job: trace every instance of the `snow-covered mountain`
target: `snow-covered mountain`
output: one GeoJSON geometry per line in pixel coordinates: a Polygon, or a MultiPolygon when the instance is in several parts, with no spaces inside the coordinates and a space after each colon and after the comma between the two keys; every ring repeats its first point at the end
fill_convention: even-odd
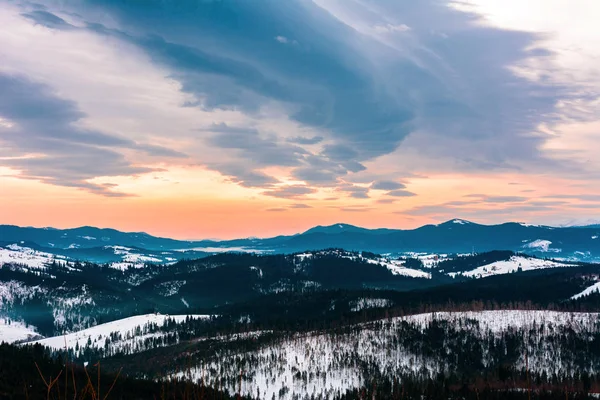
{"type": "MultiPolygon", "coordinates": [[[[382,255],[366,252],[352,252],[339,249],[308,251],[286,255],[278,254],[267,255],[222,253],[198,259],[160,264],[145,259],[130,248],[112,246],[110,250],[120,252],[128,261],[103,265],[81,263],[21,246],[9,246],[4,248],[9,256],[0,267],[0,316],[28,324],[41,335],[48,336],[79,331],[103,323],[137,314],[158,311],[165,314],[212,313],[220,307],[230,307],[277,294],[295,296],[314,294],[321,301],[314,312],[345,314],[372,309],[392,307],[412,300],[393,293],[412,292],[415,299],[419,291],[429,290],[424,299],[438,298],[445,304],[449,295],[437,296],[436,290],[447,294],[447,286],[485,279],[510,287],[516,282],[533,280],[531,273],[558,271],[552,287],[562,287],[560,291],[547,293],[548,302],[576,301],[595,291],[590,289],[599,273],[599,268],[593,265],[542,259],[506,251],[459,255],[411,253],[399,255],[382,255]],[[355,293],[347,296],[343,293],[335,294],[340,290],[355,293]],[[510,275],[510,280],[493,280],[504,276],[510,275]],[[363,294],[364,290],[377,292],[363,294]],[[329,292],[334,293],[328,301],[329,292]]],[[[453,296],[463,296],[459,290],[453,296]]]]}
{"type": "MultiPolygon", "coordinates": [[[[571,375],[596,372],[600,367],[600,359],[579,354],[571,348],[573,341],[584,341],[594,349],[600,339],[600,313],[580,313],[532,310],[494,310],[496,311],[430,312],[353,324],[337,329],[302,332],[250,331],[182,339],[181,332],[186,332],[194,319],[209,322],[207,315],[185,315],[169,316],[157,314],[142,315],[115,321],[70,334],[35,341],[57,351],[68,349],[72,355],[82,361],[90,361],[99,356],[108,357],[118,354],[143,357],[144,352],[156,352],[158,347],[168,347],[169,360],[155,368],[171,370],[170,377],[204,382],[210,386],[221,384],[233,395],[237,393],[264,398],[329,398],[369,384],[374,377],[393,380],[408,376],[435,377],[439,374],[461,374],[470,369],[493,370],[509,364],[517,371],[527,369],[528,374],[571,375]],[[177,366],[181,361],[186,366],[182,371],[177,366]]],[[[16,324],[14,340],[22,340],[29,328],[16,324]]]]}
{"type": "Polygon", "coordinates": [[[218,350],[214,357],[200,361],[194,368],[173,374],[177,377],[204,381],[213,386],[221,378],[232,395],[238,392],[240,378],[242,394],[264,398],[330,398],[351,389],[360,388],[369,383],[369,377],[386,376],[392,379],[409,374],[434,377],[439,373],[446,374],[464,369],[464,363],[471,363],[473,367],[492,368],[500,362],[489,350],[490,343],[501,344],[510,337],[521,340],[526,333],[529,339],[521,348],[506,348],[506,360],[513,361],[517,369],[525,369],[526,363],[530,373],[538,373],[591,372],[600,368],[600,359],[595,359],[579,364],[568,351],[561,351],[560,341],[567,331],[585,338],[600,334],[600,313],[574,313],[543,311],[506,311],[446,312],[420,314],[350,326],[341,332],[311,332],[279,337],[248,352],[218,350]],[[427,348],[433,329],[443,342],[431,349],[427,348]]]}
{"type": "Polygon", "coordinates": [[[97,248],[84,248],[74,247],[65,249],[57,248],[47,248],[41,247],[34,243],[22,241],[18,243],[0,244],[0,266],[7,264],[18,264],[37,269],[42,268],[55,262],[70,264],[77,262],[88,262],[107,265],[115,269],[141,268],[148,264],[171,264],[183,259],[199,258],[207,256],[212,253],[195,250],[152,251],[138,248],[115,245],[110,245],[97,248]]]}
{"type": "Polygon", "coordinates": [[[178,259],[184,258],[173,254],[175,250],[192,252],[186,258],[198,257],[202,254],[230,251],[237,252],[257,252],[286,253],[333,248],[381,253],[398,253],[415,252],[455,254],[496,250],[511,250],[539,256],[548,256],[577,261],[589,261],[600,260],[600,228],[596,225],[577,227],[554,227],[511,222],[497,225],[484,225],[461,219],[453,219],[443,223],[408,230],[394,229],[369,229],[341,223],[325,226],[317,226],[295,235],[266,238],[246,238],[222,241],[215,240],[183,241],[156,237],[143,233],[126,233],[113,230],[88,227],[62,230],[47,228],[24,228],[0,224],[0,245],[25,243],[36,250],[97,262],[118,261],[114,259],[114,251],[110,260],[102,261],[102,249],[118,246],[130,248],[136,253],[165,262],[167,257],[178,259]]]}

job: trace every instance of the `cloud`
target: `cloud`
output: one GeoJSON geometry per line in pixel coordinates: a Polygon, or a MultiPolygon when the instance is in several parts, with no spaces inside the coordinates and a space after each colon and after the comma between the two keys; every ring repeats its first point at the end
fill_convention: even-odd
{"type": "Polygon", "coordinates": [[[331,145],[329,144],[324,146],[322,154],[328,158],[334,161],[342,161],[355,160],[358,156],[358,152],[346,145],[339,144],[331,145]]]}
{"type": "Polygon", "coordinates": [[[283,3],[255,6],[236,5],[234,9],[224,2],[216,8],[210,4],[185,2],[179,7],[188,11],[186,15],[177,12],[167,3],[140,7],[101,3],[102,9],[118,21],[122,31],[104,29],[98,24],[88,25],[100,33],[114,35],[128,40],[143,49],[157,62],[173,70],[171,76],[181,82],[183,90],[196,96],[199,105],[204,108],[233,108],[255,113],[260,105],[276,100],[290,109],[290,118],[304,125],[326,130],[334,135],[349,152],[363,150],[355,162],[377,156],[390,150],[388,143],[377,142],[378,138],[388,137],[397,144],[409,131],[401,126],[411,118],[410,111],[398,108],[391,96],[372,87],[362,67],[369,64],[356,57],[348,64],[346,57],[354,52],[346,35],[355,36],[353,32],[315,7],[294,1],[283,3]],[[293,53],[263,41],[265,30],[273,31],[272,37],[286,38],[293,36],[311,49],[307,52],[300,48],[293,53]],[[175,35],[172,26],[186,26],[193,37],[214,36],[225,51],[218,51],[218,47],[196,46],[190,38],[175,35]],[[330,28],[327,38],[312,32],[320,23],[330,28]],[[279,13],[284,13],[293,20],[282,21],[279,13]],[[150,22],[161,14],[161,25],[150,22]],[[314,13],[321,14],[319,21],[311,18],[314,13]],[[145,32],[143,37],[136,36],[136,32],[145,32]],[[224,54],[236,54],[235,60],[224,54]],[[284,35],[277,31],[289,31],[284,35]]]}
{"type": "Polygon", "coordinates": [[[384,25],[376,25],[374,28],[375,32],[380,33],[402,32],[406,32],[411,30],[411,29],[408,25],[404,24],[394,25],[390,24],[386,24],[384,25]]]}
{"type": "Polygon", "coordinates": [[[264,211],[271,212],[282,212],[289,211],[285,208],[269,208],[264,211]]]}
{"type": "Polygon", "coordinates": [[[577,208],[585,209],[589,209],[600,210],[600,203],[595,203],[593,204],[574,204],[570,205],[570,207],[577,208]]]}
{"type": "MultiPolygon", "coordinates": [[[[56,184],[79,184],[83,188],[90,179],[100,176],[133,175],[149,171],[139,160],[138,153],[156,158],[166,165],[185,159],[217,171],[239,186],[263,188],[266,195],[285,198],[310,194],[325,186],[355,198],[368,198],[367,188],[346,186],[348,182],[374,182],[371,188],[395,197],[411,196],[403,184],[388,179],[416,169],[427,172],[452,171],[487,173],[498,171],[559,173],[568,168],[542,151],[547,138],[538,131],[541,122],[552,125],[562,116],[558,105],[573,100],[573,87],[544,80],[531,80],[515,72],[515,67],[534,59],[543,64],[555,55],[550,49],[540,47],[537,33],[501,29],[481,23],[481,16],[456,10],[436,0],[414,2],[389,0],[372,2],[329,0],[246,3],[183,0],[176,3],[151,0],[143,3],[100,0],[85,6],[75,2],[51,2],[46,9],[25,6],[18,14],[26,23],[42,25],[53,33],[72,34],[73,50],[86,52],[84,37],[93,36],[109,43],[126,44],[142,54],[185,95],[181,107],[199,112],[191,118],[201,130],[166,129],[156,134],[165,140],[151,142],[132,137],[126,130],[86,129],[88,110],[82,111],[77,98],[64,99],[49,85],[44,87],[31,78],[0,81],[0,90],[17,99],[16,104],[0,99],[0,117],[15,125],[1,130],[19,132],[15,135],[2,135],[3,146],[19,155],[39,155],[36,161],[10,161],[26,177],[56,184]],[[307,183],[290,192],[280,186],[283,176],[307,183]],[[173,150],[155,143],[178,143],[173,150]]],[[[524,202],[517,196],[481,196],[479,202],[524,202]]],[[[119,119],[133,118],[124,109],[119,119]]],[[[44,62],[61,60],[60,54],[44,62]]],[[[74,66],[75,73],[88,74],[74,66]]]]}
{"type": "Polygon", "coordinates": [[[308,154],[305,150],[297,146],[284,143],[280,143],[275,139],[263,138],[258,130],[251,128],[243,128],[230,126],[224,123],[214,124],[208,130],[214,134],[205,140],[214,147],[222,149],[238,150],[237,156],[246,160],[251,165],[253,164],[258,167],[273,166],[298,166],[303,155],[308,154]]]}
{"type": "Polygon", "coordinates": [[[551,201],[553,200],[548,201],[541,200],[539,201],[528,201],[527,204],[531,206],[540,206],[544,207],[549,206],[560,206],[567,205],[571,204],[567,201],[551,201]]]}
{"type": "Polygon", "coordinates": [[[484,201],[490,203],[507,203],[520,202],[524,202],[529,199],[527,197],[517,196],[485,196],[485,197],[484,201]]]}
{"type": "MultiPolygon", "coordinates": [[[[338,178],[352,172],[364,171],[364,166],[352,160],[353,151],[342,146],[335,146],[325,147],[325,151],[320,154],[315,154],[294,143],[299,142],[296,137],[291,140],[281,141],[276,136],[263,134],[256,128],[230,126],[224,123],[210,125],[205,131],[212,134],[205,139],[207,143],[214,147],[235,151],[237,157],[244,160],[245,167],[238,168],[239,172],[243,174],[263,168],[272,166],[295,167],[292,171],[292,176],[311,185],[324,186],[333,186],[337,185],[338,178]]],[[[209,167],[217,169],[221,172],[231,176],[231,170],[219,170],[219,163],[212,163],[209,167]]],[[[267,183],[273,183],[270,179],[267,183]]]]}
{"type": "Polygon", "coordinates": [[[314,208],[311,206],[306,204],[300,203],[296,203],[291,205],[288,207],[295,209],[307,209],[314,208]]]}
{"type": "Polygon", "coordinates": [[[298,137],[288,138],[287,140],[288,142],[293,143],[304,145],[310,145],[317,144],[323,141],[323,137],[322,136],[318,136],[308,137],[296,136],[298,137]]]}
{"type": "Polygon", "coordinates": [[[551,124],[557,120],[556,104],[573,97],[573,88],[545,81],[533,81],[515,73],[513,67],[534,59],[543,64],[554,55],[550,48],[540,52],[540,37],[534,33],[500,29],[480,22],[481,16],[455,10],[433,1],[413,2],[384,1],[366,4],[356,1],[319,0],[318,4],[358,32],[369,34],[368,26],[382,26],[381,31],[388,31],[388,27],[399,26],[398,18],[409,21],[412,28],[410,39],[373,36],[386,50],[372,50],[373,58],[384,54],[390,57],[390,71],[404,70],[402,83],[390,76],[388,84],[394,91],[396,83],[413,93],[414,117],[411,121],[412,130],[395,153],[398,167],[410,168],[419,159],[423,168],[450,169],[462,171],[506,169],[562,170],[567,166],[540,151],[546,137],[537,133],[539,123],[543,120],[551,124]],[[444,32],[445,40],[429,32],[444,32]],[[416,63],[421,68],[411,69],[411,62],[416,63]],[[394,64],[393,52],[398,56],[394,64]]]}
{"type": "Polygon", "coordinates": [[[211,163],[207,165],[213,169],[218,171],[227,177],[229,181],[236,183],[242,186],[250,188],[255,187],[272,187],[279,182],[279,180],[260,171],[250,169],[242,163],[211,163]]]}
{"type": "Polygon", "coordinates": [[[592,194],[557,194],[555,195],[549,195],[543,196],[540,198],[555,199],[567,199],[571,200],[592,201],[600,201],[600,195],[592,194]]]}
{"type": "Polygon", "coordinates": [[[447,206],[464,206],[471,205],[474,203],[470,201],[462,201],[458,200],[460,201],[451,201],[444,203],[447,206]]]}
{"type": "Polygon", "coordinates": [[[284,36],[276,36],[275,39],[278,42],[282,44],[287,44],[298,45],[298,42],[295,40],[291,40],[284,36]]]}
{"type": "Polygon", "coordinates": [[[477,209],[465,207],[452,207],[445,203],[442,204],[418,206],[408,210],[398,211],[394,212],[397,214],[426,217],[434,218],[442,221],[459,217],[469,219],[479,219],[484,218],[489,220],[501,218],[503,222],[514,220],[516,215],[525,213],[529,215],[555,211],[556,209],[553,205],[547,204],[532,205],[528,204],[500,206],[492,208],[481,209],[477,209]]]}
{"type": "Polygon", "coordinates": [[[409,197],[416,196],[416,194],[412,192],[405,190],[394,190],[386,193],[387,196],[400,197],[409,197]]]}
{"type": "Polygon", "coordinates": [[[68,23],[63,19],[52,13],[42,10],[34,10],[20,15],[31,20],[36,24],[44,26],[48,28],[57,29],[63,29],[63,30],[76,28],[74,26],[68,23]]]}
{"type": "Polygon", "coordinates": [[[339,208],[340,211],[347,212],[367,212],[373,210],[373,208],[371,207],[359,207],[353,206],[355,207],[343,207],[339,208]]]}
{"type": "Polygon", "coordinates": [[[381,198],[383,199],[378,199],[377,198],[376,203],[381,204],[391,204],[396,202],[396,199],[390,198],[381,198]]]}
{"type": "Polygon", "coordinates": [[[281,198],[291,199],[302,198],[305,196],[316,192],[316,190],[312,188],[305,186],[294,185],[290,186],[283,186],[270,190],[264,191],[263,194],[269,196],[281,198]]]}
{"type": "Polygon", "coordinates": [[[119,150],[130,150],[142,152],[151,156],[158,155],[166,157],[187,157],[182,153],[160,146],[136,142],[116,135],[81,127],[78,123],[85,116],[74,102],[60,98],[47,86],[17,75],[0,74],[0,90],[4,94],[0,99],[0,115],[11,121],[11,126],[0,138],[4,148],[13,158],[1,160],[4,165],[21,171],[20,177],[42,181],[46,183],[69,187],[76,187],[100,194],[114,196],[122,196],[111,191],[112,188],[89,183],[88,180],[101,176],[112,176],[133,175],[149,172],[154,169],[132,165],[119,150]]]}
{"type": "Polygon", "coordinates": [[[336,186],[339,174],[340,176],[339,170],[324,170],[318,167],[307,166],[294,169],[293,174],[294,178],[304,181],[311,185],[336,186]]]}
{"type": "Polygon", "coordinates": [[[378,190],[383,190],[390,191],[394,190],[403,189],[407,187],[403,184],[398,182],[382,180],[383,181],[377,181],[375,182],[371,185],[371,189],[378,190]]]}
{"type": "Polygon", "coordinates": [[[369,199],[369,192],[370,188],[366,187],[358,186],[350,184],[343,184],[338,187],[338,191],[342,192],[346,194],[350,197],[356,199],[369,199]]]}
{"type": "Polygon", "coordinates": [[[137,144],[132,148],[138,149],[143,151],[149,155],[154,156],[173,158],[187,158],[190,156],[186,154],[172,149],[161,146],[154,145],[150,144],[137,144]]]}

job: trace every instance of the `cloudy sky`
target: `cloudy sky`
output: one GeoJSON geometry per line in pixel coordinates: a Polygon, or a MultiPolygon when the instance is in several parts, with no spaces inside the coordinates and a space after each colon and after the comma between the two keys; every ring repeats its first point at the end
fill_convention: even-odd
{"type": "Polygon", "coordinates": [[[0,0],[0,223],[63,227],[92,225],[185,238],[225,238],[297,232],[317,224],[344,222],[370,227],[408,228],[458,217],[484,223],[511,221],[556,224],[600,220],[600,3],[596,0],[152,0],[52,0],[40,3],[18,0],[0,0]]]}

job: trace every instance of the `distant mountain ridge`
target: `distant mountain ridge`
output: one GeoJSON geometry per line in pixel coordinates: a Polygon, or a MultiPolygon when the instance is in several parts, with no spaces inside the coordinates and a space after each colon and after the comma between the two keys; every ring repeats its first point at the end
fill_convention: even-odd
{"type": "Polygon", "coordinates": [[[86,248],[116,245],[139,247],[149,249],[172,248],[178,248],[182,246],[189,246],[189,242],[166,238],[156,237],[143,232],[124,232],[108,228],[99,228],[88,226],[66,229],[25,227],[21,227],[13,225],[0,225],[0,242],[11,242],[18,241],[33,242],[45,247],[54,247],[65,248],[82,247],[86,248]]]}
{"type": "Polygon", "coordinates": [[[126,233],[117,230],[86,227],[67,229],[37,228],[0,225],[0,246],[23,242],[34,243],[48,251],[69,250],[78,249],[80,253],[85,253],[84,249],[101,249],[107,246],[123,246],[152,251],[192,251],[206,253],[213,253],[229,251],[240,252],[255,252],[288,253],[307,250],[319,250],[331,247],[380,253],[424,252],[429,253],[465,253],[498,250],[508,250],[555,258],[586,261],[600,260],[600,226],[568,227],[554,227],[512,222],[495,225],[484,225],[461,219],[453,219],[436,225],[431,224],[408,230],[383,228],[370,229],[342,223],[325,226],[316,226],[298,234],[265,238],[247,238],[221,241],[215,240],[187,241],[157,237],[141,232],[126,233]]]}

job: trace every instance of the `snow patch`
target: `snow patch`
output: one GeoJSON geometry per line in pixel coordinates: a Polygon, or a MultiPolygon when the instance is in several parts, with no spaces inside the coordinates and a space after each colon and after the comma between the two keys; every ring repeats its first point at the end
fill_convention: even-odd
{"type": "Polygon", "coordinates": [[[258,249],[250,248],[239,246],[235,246],[231,247],[199,247],[184,249],[175,249],[175,251],[182,252],[193,251],[197,251],[209,253],[224,253],[228,252],[239,253],[257,253],[257,254],[273,252],[275,250],[265,249],[258,249]]]}
{"type": "Polygon", "coordinates": [[[594,293],[600,293],[600,282],[596,282],[596,283],[587,288],[581,292],[571,297],[572,300],[574,300],[590,295],[594,293]]]}
{"type": "Polygon", "coordinates": [[[13,280],[0,283],[0,308],[6,308],[13,305],[16,302],[21,305],[26,301],[34,297],[38,293],[45,292],[38,286],[28,286],[21,282],[13,280]]]}
{"type": "Polygon", "coordinates": [[[407,268],[402,265],[406,262],[403,260],[394,260],[376,259],[374,260],[370,259],[366,259],[367,262],[377,264],[383,265],[395,275],[408,276],[406,277],[418,278],[431,279],[431,273],[425,272],[417,269],[407,268]]]}
{"type": "Polygon", "coordinates": [[[178,293],[181,287],[182,287],[187,283],[186,280],[176,280],[174,281],[169,281],[160,283],[156,285],[158,292],[161,296],[168,297],[172,296],[178,293]]]}
{"type": "Polygon", "coordinates": [[[559,252],[562,250],[558,249],[551,249],[552,242],[548,240],[547,240],[538,239],[533,241],[522,246],[524,248],[534,249],[538,251],[545,252],[559,252]]]}
{"type": "Polygon", "coordinates": [[[263,273],[262,269],[259,268],[255,266],[249,266],[250,270],[257,271],[257,273],[259,277],[259,278],[263,278],[263,273]]]}
{"type": "Polygon", "coordinates": [[[538,269],[568,267],[576,267],[576,265],[561,263],[553,261],[534,258],[530,258],[521,256],[512,256],[509,260],[503,261],[499,261],[479,267],[474,270],[460,273],[461,275],[469,277],[482,278],[489,276],[511,273],[516,272],[519,270],[525,271],[538,269]]]}
{"type": "Polygon", "coordinates": [[[16,244],[11,244],[4,248],[0,247],[0,267],[6,264],[15,264],[24,265],[31,268],[45,269],[48,264],[52,263],[55,259],[59,258],[64,260],[66,258],[61,256],[56,256],[52,254],[35,250],[30,248],[21,246],[16,244]]]}
{"type": "Polygon", "coordinates": [[[194,319],[206,319],[211,317],[208,315],[177,315],[173,316],[158,314],[147,314],[127,318],[110,322],[69,334],[44,339],[33,342],[57,350],[61,350],[65,348],[72,349],[78,348],[83,349],[89,344],[90,347],[96,349],[104,348],[106,339],[112,335],[114,337],[120,335],[122,339],[111,342],[112,348],[122,348],[128,344],[130,345],[149,336],[143,336],[143,327],[153,324],[161,326],[168,320],[172,320],[177,323],[181,323],[185,321],[187,317],[194,319]]]}
{"type": "Polygon", "coordinates": [[[302,253],[300,254],[296,254],[295,257],[299,259],[301,261],[303,261],[308,258],[312,258],[313,256],[313,254],[311,253],[302,253]]]}
{"type": "Polygon", "coordinates": [[[12,321],[9,319],[0,317],[0,343],[4,342],[8,343],[12,343],[26,341],[34,339],[41,337],[36,331],[35,328],[28,325],[22,322],[16,321],[12,321]]]}
{"type": "Polygon", "coordinates": [[[393,304],[392,300],[381,298],[362,298],[355,301],[351,301],[349,304],[352,312],[356,312],[360,311],[364,309],[377,308],[384,308],[392,306],[393,304]]]}

